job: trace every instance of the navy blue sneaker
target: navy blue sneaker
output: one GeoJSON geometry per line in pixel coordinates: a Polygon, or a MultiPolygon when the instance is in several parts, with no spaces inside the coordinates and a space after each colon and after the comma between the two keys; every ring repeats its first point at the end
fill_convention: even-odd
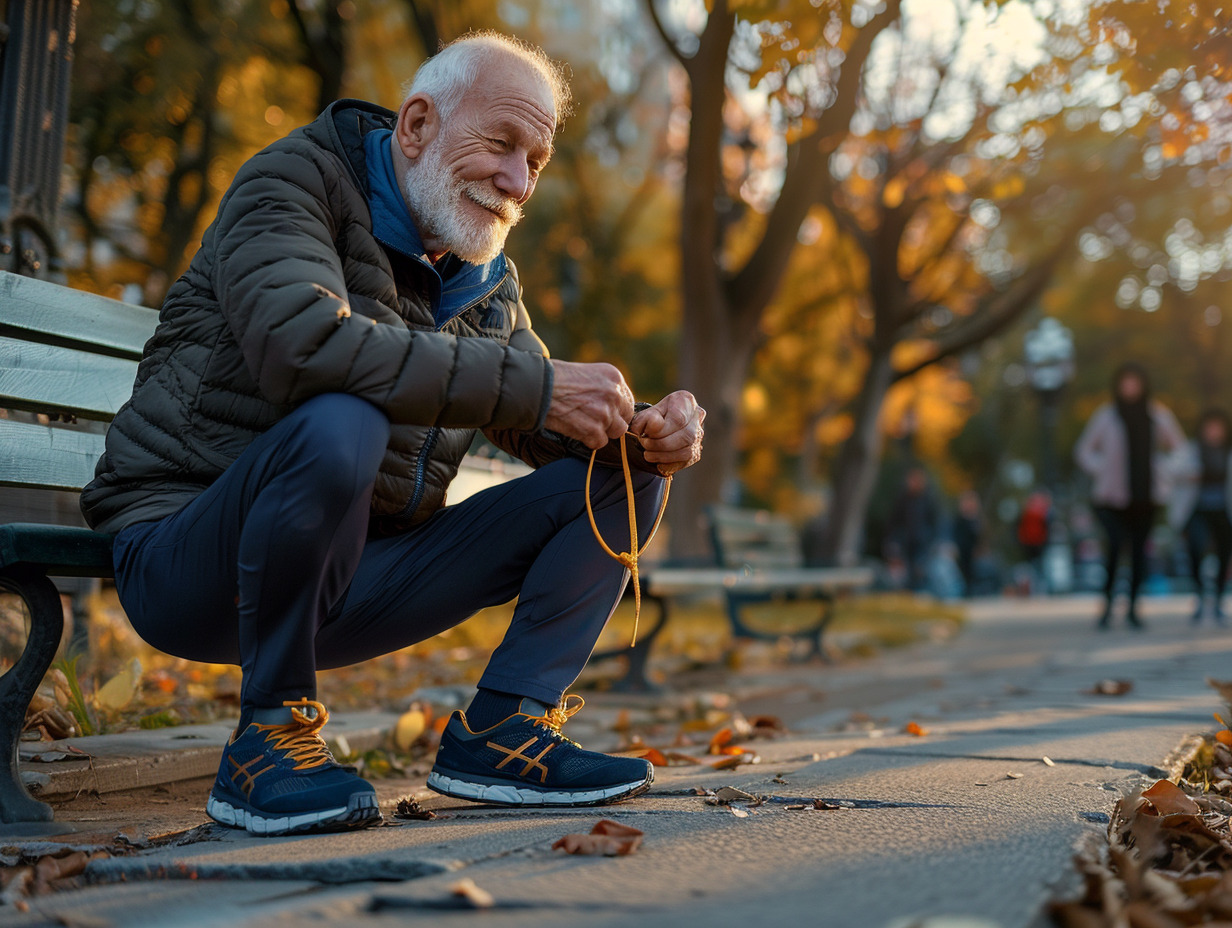
{"type": "Polygon", "coordinates": [[[324,705],[311,699],[283,702],[291,708],[292,722],[278,725],[252,723],[233,735],[224,749],[220,767],[207,804],[207,812],[215,821],[260,835],[276,835],[364,827],[382,820],[373,787],[350,768],[338,765],[319,733],[329,717],[324,705]]]}
{"type": "Polygon", "coordinates": [[[613,756],[585,750],[561,733],[562,724],[583,706],[582,697],[568,696],[563,707],[546,708],[532,699],[522,699],[518,712],[486,730],[472,732],[462,711],[455,711],[443,731],[440,746],[427,787],[451,797],[504,806],[589,806],[615,802],[646,792],[653,781],[653,766],[644,759],[613,756]]]}

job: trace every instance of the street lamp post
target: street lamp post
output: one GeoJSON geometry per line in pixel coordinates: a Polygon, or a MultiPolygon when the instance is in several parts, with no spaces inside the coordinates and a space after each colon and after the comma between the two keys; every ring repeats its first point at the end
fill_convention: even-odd
{"type": "Polygon", "coordinates": [[[1056,437],[1061,393],[1074,374],[1074,347],[1072,333],[1056,319],[1046,316],[1024,338],[1024,351],[1028,381],[1035,392],[1039,403],[1041,424],[1041,473],[1043,485],[1052,498],[1048,542],[1043,554],[1043,570],[1045,583],[1050,592],[1065,592],[1072,588],[1073,572],[1067,528],[1060,514],[1060,488],[1056,437]]]}

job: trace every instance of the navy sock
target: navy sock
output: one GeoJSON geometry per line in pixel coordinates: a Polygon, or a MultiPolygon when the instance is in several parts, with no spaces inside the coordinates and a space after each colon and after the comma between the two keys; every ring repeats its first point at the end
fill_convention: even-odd
{"type": "Polygon", "coordinates": [[[519,695],[488,689],[480,687],[465,713],[468,725],[474,731],[490,728],[517,712],[523,697],[519,695]]]}

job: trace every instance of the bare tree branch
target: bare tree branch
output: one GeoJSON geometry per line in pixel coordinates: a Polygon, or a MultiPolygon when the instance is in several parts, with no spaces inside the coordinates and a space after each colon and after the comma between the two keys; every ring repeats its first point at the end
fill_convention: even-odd
{"type": "Polygon", "coordinates": [[[655,0],[646,0],[646,6],[650,20],[661,38],[664,45],[672,56],[691,74],[690,70],[692,58],[683,54],[678,47],[674,38],[667,30],[658,12],[655,0]]]}
{"type": "Polygon", "coordinates": [[[793,251],[798,230],[808,212],[825,194],[832,180],[829,175],[828,160],[834,148],[834,137],[846,132],[857,107],[863,67],[876,37],[897,19],[900,0],[887,0],[885,8],[859,31],[845,58],[839,77],[835,101],[820,117],[815,130],[792,147],[782,188],[767,220],[765,233],[745,264],[730,280],[727,289],[730,303],[738,314],[756,320],[772,298],[793,251]]]}
{"type": "Polygon", "coordinates": [[[983,298],[966,323],[959,325],[933,341],[934,353],[928,358],[904,370],[894,372],[894,383],[910,377],[930,366],[979,344],[997,334],[1013,322],[1035,302],[1051,283],[1058,263],[1071,247],[1070,237],[1066,236],[1048,256],[1021,276],[1007,290],[991,292],[983,298]]]}

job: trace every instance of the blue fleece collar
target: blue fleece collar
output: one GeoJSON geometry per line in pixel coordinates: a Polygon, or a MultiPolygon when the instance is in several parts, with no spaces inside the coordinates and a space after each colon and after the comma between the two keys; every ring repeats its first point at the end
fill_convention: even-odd
{"type": "Polygon", "coordinates": [[[425,249],[407,209],[394,171],[391,144],[392,129],[379,129],[368,132],[363,139],[369,187],[368,200],[374,235],[382,244],[418,262],[428,271],[429,294],[434,320],[438,328],[493,292],[507,276],[507,262],[503,252],[486,265],[475,265],[448,254],[434,266],[426,255],[425,249]]]}

